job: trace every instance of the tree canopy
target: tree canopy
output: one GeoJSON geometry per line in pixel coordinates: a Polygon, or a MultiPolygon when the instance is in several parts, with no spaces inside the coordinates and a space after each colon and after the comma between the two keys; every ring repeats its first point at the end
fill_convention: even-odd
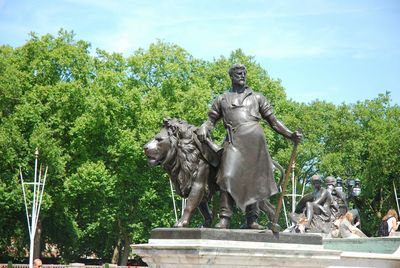
{"type": "MultiPolygon", "coordinates": [[[[22,192],[18,175],[20,167],[27,179],[33,172],[33,153],[36,147],[40,149],[40,161],[49,167],[40,219],[41,227],[41,249],[46,245],[56,245],[60,252],[61,261],[72,261],[82,256],[95,255],[105,260],[123,264],[127,261],[131,243],[146,242],[153,227],[171,227],[175,222],[168,177],[160,168],[148,168],[142,146],[159,131],[163,118],[176,117],[198,126],[206,119],[208,108],[214,97],[231,86],[227,71],[233,63],[240,62],[246,65],[248,72],[248,85],[266,96],[274,106],[275,114],[291,129],[301,128],[305,138],[299,149],[296,170],[299,185],[315,174],[358,177],[362,184],[362,195],[353,202],[361,211],[361,218],[370,224],[362,226],[369,236],[375,235],[381,215],[394,206],[393,183],[399,188],[400,164],[400,106],[391,104],[390,93],[381,94],[374,99],[338,105],[317,100],[308,104],[288,100],[280,81],[271,79],[266,71],[251,57],[238,50],[232,52],[229,57],[219,57],[212,61],[197,59],[177,45],[159,41],[150,45],[147,49],[139,49],[129,56],[98,50],[91,54],[89,42],[76,41],[73,33],[61,30],[57,36],[31,34],[29,39],[23,46],[15,48],[3,45],[0,49],[0,187],[0,251],[13,258],[22,257],[29,242],[22,192]]],[[[272,156],[285,167],[290,155],[291,143],[278,135],[265,124],[265,131],[272,156]]],[[[223,141],[224,131],[221,123],[213,134],[216,141],[223,141]]],[[[244,217],[238,213],[233,224],[239,226],[244,217]]],[[[194,220],[193,226],[199,224],[200,219],[194,220]]]]}

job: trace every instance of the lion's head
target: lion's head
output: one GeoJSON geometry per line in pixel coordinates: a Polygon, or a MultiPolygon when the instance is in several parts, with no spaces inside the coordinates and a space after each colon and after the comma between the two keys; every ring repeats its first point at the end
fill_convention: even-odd
{"type": "Polygon", "coordinates": [[[195,144],[194,137],[196,128],[185,121],[177,119],[165,119],[161,129],[158,134],[144,146],[145,155],[147,156],[149,165],[154,166],[159,165],[165,169],[170,176],[175,188],[177,194],[183,197],[187,197],[190,191],[194,179],[197,175],[198,167],[200,159],[200,152],[195,144]]]}

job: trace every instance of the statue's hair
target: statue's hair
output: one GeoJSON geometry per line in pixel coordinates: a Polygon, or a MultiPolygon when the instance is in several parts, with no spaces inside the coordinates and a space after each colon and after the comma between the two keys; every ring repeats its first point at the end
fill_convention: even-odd
{"type": "Polygon", "coordinates": [[[314,175],[311,177],[311,182],[314,183],[315,181],[322,182],[321,179],[320,175],[316,175],[318,174],[314,175]]]}
{"type": "Polygon", "coordinates": [[[332,185],[336,185],[336,178],[333,177],[333,176],[329,176],[325,178],[325,182],[328,186],[330,184],[332,185]]]}
{"type": "Polygon", "coordinates": [[[231,77],[234,71],[239,69],[240,70],[244,70],[246,74],[247,72],[247,70],[244,64],[239,63],[233,64],[229,70],[229,72],[228,72],[231,77]]]}
{"type": "MultiPolygon", "coordinates": [[[[196,128],[185,121],[176,119],[166,119],[164,123],[163,127],[167,129],[170,141],[170,147],[166,159],[163,161],[162,166],[169,174],[172,182],[178,195],[185,198],[189,195],[190,191],[198,172],[199,163],[201,158],[199,149],[196,147],[194,139],[194,132],[196,128]]],[[[208,188],[206,185],[206,196],[208,193],[208,188]]]]}

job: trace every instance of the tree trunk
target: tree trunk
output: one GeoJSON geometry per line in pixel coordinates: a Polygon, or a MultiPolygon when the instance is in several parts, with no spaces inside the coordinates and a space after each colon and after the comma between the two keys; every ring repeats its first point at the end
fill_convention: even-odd
{"type": "Polygon", "coordinates": [[[34,247],[33,256],[33,260],[39,258],[40,258],[40,252],[41,254],[40,245],[42,229],[42,226],[40,218],[39,217],[37,224],[36,233],[34,239],[34,247]]]}
{"type": "Polygon", "coordinates": [[[121,256],[120,262],[119,265],[122,266],[126,266],[128,262],[129,255],[131,251],[131,247],[130,246],[132,242],[132,241],[129,235],[125,235],[124,242],[123,250],[121,256]]]}
{"type": "Polygon", "coordinates": [[[117,264],[119,260],[121,246],[122,242],[121,244],[121,239],[119,238],[117,243],[115,247],[114,248],[113,255],[111,261],[112,264],[117,264]]]}

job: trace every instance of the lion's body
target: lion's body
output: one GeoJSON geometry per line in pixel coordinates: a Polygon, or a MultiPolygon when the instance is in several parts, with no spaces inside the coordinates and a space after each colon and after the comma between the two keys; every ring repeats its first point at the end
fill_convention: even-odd
{"type": "Polygon", "coordinates": [[[165,121],[161,131],[150,141],[145,146],[145,153],[149,159],[150,165],[160,165],[169,175],[176,192],[180,196],[187,199],[187,205],[181,218],[176,224],[177,227],[187,227],[196,208],[199,208],[204,220],[204,227],[211,227],[212,217],[208,205],[209,200],[217,188],[215,177],[216,173],[216,168],[207,161],[197,139],[195,132],[196,128],[181,120],[174,119],[170,119],[165,121]]]}

